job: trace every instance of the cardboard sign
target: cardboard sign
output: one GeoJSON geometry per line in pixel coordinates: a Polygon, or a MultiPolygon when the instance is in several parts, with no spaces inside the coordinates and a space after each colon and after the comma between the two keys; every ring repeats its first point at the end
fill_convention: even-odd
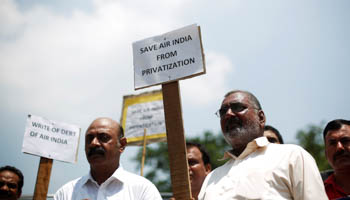
{"type": "Polygon", "coordinates": [[[139,89],[151,86],[187,78],[205,73],[204,58],[201,41],[200,30],[198,26],[195,24],[168,33],[139,41],[133,43],[134,80],[134,88],[139,89]]]}
{"type": "Polygon", "coordinates": [[[72,163],[76,163],[77,159],[77,151],[79,144],[80,132],[80,128],[77,126],[45,119],[41,117],[32,115],[28,115],[26,127],[24,135],[23,145],[22,152],[40,156],[43,157],[72,163]]]}
{"type": "Polygon", "coordinates": [[[165,124],[163,102],[161,89],[157,91],[149,92],[138,95],[134,95],[124,96],[123,102],[123,106],[121,122],[124,129],[125,136],[127,139],[129,145],[142,145],[144,134],[146,128],[146,133],[147,143],[157,142],[162,141],[166,141],[166,131],[165,124]]]}

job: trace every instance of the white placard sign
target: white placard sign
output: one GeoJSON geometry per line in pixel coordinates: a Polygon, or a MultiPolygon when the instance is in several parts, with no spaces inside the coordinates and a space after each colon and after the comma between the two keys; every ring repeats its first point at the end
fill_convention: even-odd
{"type": "Polygon", "coordinates": [[[129,145],[143,145],[144,133],[146,130],[147,143],[149,143],[164,141],[166,140],[166,133],[162,95],[162,91],[154,91],[152,92],[148,92],[138,95],[134,95],[124,96],[122,116],[122,125],[124,129],[125,136],[127,139],[129,145]]]}
{"type": "Polygon", "coordinates": [[[148,134],[161,133],[165,133],[165,125],[163,105],[163,101],[161,99],[160,101],[156,101],[137,104],[128,107],[126,121],[126,126],[127,134],[126,132],[127,137],[131,137],[143,136],[144,129],[146,129],[148,134]]]}
{"type": "Polygon", "coordinates": [[[22,148],[22,152],[40,156],[48,158],[72,163],[76,163],[77,159],[77,152],[79,144],[80,130],[78,126],[54,121],[50,120],[37,116],[32,115],[28,115],[22,148]]]}
{"type": "Polygon", "coordinates": [[[201,39],[199,27],[195,24],[161,35],[139,41],[133,43],[134,82],[135,89],[139,89],[155,85],[173,81],[180,79],[187,78],[205,73],[204,58],[202,51],[201,39]]]}

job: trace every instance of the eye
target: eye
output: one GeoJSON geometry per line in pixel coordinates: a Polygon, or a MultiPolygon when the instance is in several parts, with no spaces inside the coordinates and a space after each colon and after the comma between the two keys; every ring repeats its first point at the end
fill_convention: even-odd
{"type": "Polygon", "coordinates": [[[246,109],[248,107],[240,103],[232,103],[234,104],[230,104],[230,109],[231,107],[232,112],[240,112],[246,109]]]}
{"type": "Polygon", "coordinates": [[[100,141],[104,143],[108,142],[111,138],[110,135],[109,135],[105,133],[102,133],[98,135],[99,142],[100,141]]]}
{"type": "Polygon", "coordinates": [[[12,189],[16,189],[17,188],[17,184],[13,183],[7,183],[7,186],[12,189]]]}
{"type": "Polygon", "coordinates": [[[338,140],[333,139],[329,139],[328,142],[328,144],[332,146],[336,145],[337,141],[338,140]]]}
{"type": "Polygon", "coordinates": [[[271,143],[277,143],[277,139],[272,137],[267,137],[268,141],[271,143]]]}
{"type": "Polygon", "coordinates": [[[189,167],[190,166],[192,166],[197,164],[198,162],[195,160],[188,160],[189,167]]]}
{"type": "Polygon", "coordinates": [[[221,117],[225,115],[226,114],[229,107],[227,106],[220,108],[219,113],[221,117]]]}
{"type": "Polygon", "coordinates": [[[347,138],[343,138],[339,141],[341,142],[343,146],[350,146],[350,138],[346,137],[347,138]]]}
{"type": "Polygon", "coordinates": [[[13,183],[8,183],[1,181],[0,182],[0,187],[4,187],[2,186],[7,185],[8,188],[12,189],[16,189],[17,188],[17,184],[13,183]]]}
{"type": "Polygon", "coordinates": [[[94,137],[93,135],[87,135],[85,139],[86,140],[86,144],[90,144],[92,141],[94,137]]]}

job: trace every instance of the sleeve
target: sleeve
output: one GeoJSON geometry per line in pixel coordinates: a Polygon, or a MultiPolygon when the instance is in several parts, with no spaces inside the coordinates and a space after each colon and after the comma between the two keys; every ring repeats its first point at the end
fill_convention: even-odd
{"type": "Polygon", "coordinates": [[[325,190],[323,182],[321,176],[314,159],[310,154],[300,147],[292,152],[290,166],[292,186],[292,194],[294,199],[307,200],[311,199],[326,200],[328,199],[325,190]]]}
{"type": "Polygon", "coordinates": [[[63,188],[60,188],[54,195],[54,200],[65,200],[65,198],[63,197],[65,197],[64,193],[63,188]]]}

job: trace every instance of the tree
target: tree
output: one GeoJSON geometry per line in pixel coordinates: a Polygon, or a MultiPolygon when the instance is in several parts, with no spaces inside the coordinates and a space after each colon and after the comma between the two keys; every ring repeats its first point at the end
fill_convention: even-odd
{"type": "MultiPolygon", "coordinates": [[[[150,145],[146,147],[146,151],[145,168],[150,170],[146,170],[145,177],[154,183],[160,192],[171,192],[171,186],[170,173],[168,151],[167,144],[166,142],[162,142],[154,145],[150,145]]],[[[229,147],[221,133],[214,135],[211,131],[206,131],[202,137],[187,138],[186,141],[196,142],[204,145],[210,156],[211,161],[213,169],[225,163],[225,161],[219,161],[219,159],[223,157],[223,154],[229,147]]],[[[137,162],[140,162],[142,155],[142,148],[140,148],[137,155],[132,159],[137,162]]]]}
{"type": "Polygon", "coordinates": [[[326,158],[325,153],[325,148],[323,138],[323,128],[322,128],[324,123],[320,123],[320,125],[313,125],[313,124],[306,126],[308,127],[304,130],[299,130],[296,137],[300,146],[301,146],[306,150],[313,156],[316,161],[317,164],[320,171],[323,171],[331,168],[326,158]]]}

